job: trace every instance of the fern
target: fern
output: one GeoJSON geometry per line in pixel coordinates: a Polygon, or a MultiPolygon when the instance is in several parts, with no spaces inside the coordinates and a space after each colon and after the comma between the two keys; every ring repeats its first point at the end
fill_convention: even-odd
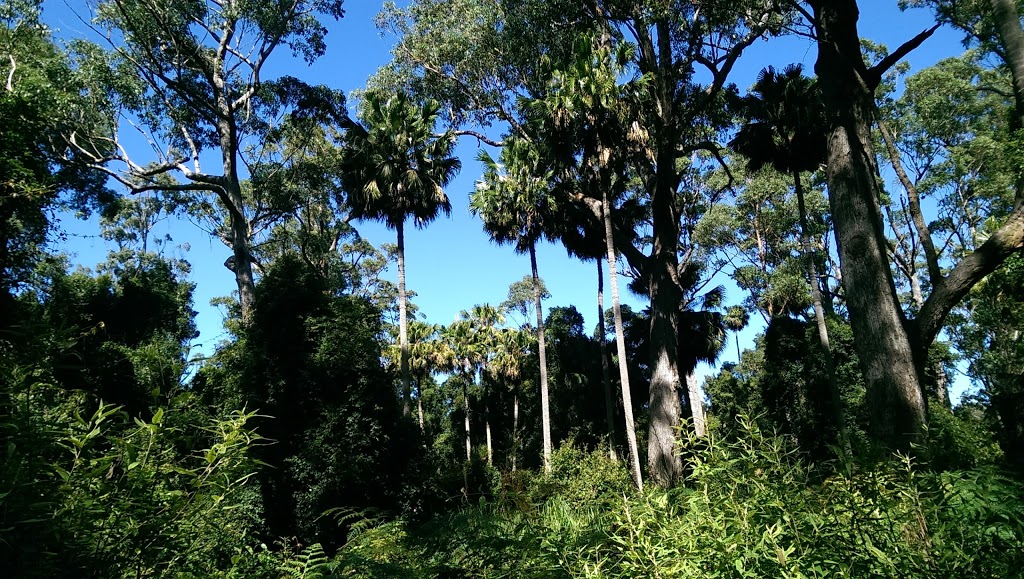
{"type": "Polygon", "coordinates": [[[338,564],[329,558],[319,542],[308,546],[293,558],[286,560],[280,568],[285,577],[291,577],[297,579],[318,579],[331,577],[336,569],[338,564]]]}

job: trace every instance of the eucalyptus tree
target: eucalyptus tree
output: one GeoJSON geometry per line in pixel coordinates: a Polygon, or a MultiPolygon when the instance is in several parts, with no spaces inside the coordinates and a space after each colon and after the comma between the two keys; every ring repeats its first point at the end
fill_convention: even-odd
{"type": "MultiPolygon", "coordinates": [[[[877,91],[884,73],[931,36],[938,24],[912,38],[874,64],[864,60],[857,28],[859,12],[856,0],[828,1],[808,0],[811,10],[804,15],[813,27],[820,48],[816,68],[825,106],[828,141],[827,173],[831,214],[834,223],[848,309],[872,410],[872,428],[881,440],[904,450],[923,440],[926,426],[926,409],[921,385],[927,350],[943,327],[950,312],[980,280],[1000,266],[1010,256],[1024,248],[1024,204],[1020,203],[1022,187],[1016,185],[1014,209],[995,226],[986,240],[937,279],[931,280],[932,290],[914,319],[909,319],[901,307],[888,260],[888,241],[885,237],[879,201],[882,193],[870,130],[875,117],[877,91]]],[[[990,16],[986,43],[1011,71],[1024,70],[1024,54],[1013,49],[1022,35],[1019,16],[1011,2],[993,0],[997,9],[987,14],[974,3],[964,15],[979,22],[990,16]]],[[[1013,93],[1024,95],[1024,75],[1014,76],[1013,93]]],[[[1020,99],[1016,99],[1015,115],[1021,115],[1020,99]]]]}
{"type": "Polygon", "coordinates": [[[805,262],[820,345],[824,354],[833,408],[843,445],[848,447],[846,421],[829,341],[821,288],[821,275],[810,226],[801,173],[817,171],[826,160],[827,146],[825,138],[825,115],[816,81],[802,75],[802,66],[790,64],[780,74],[771,67],[762,70],[751,92],[742,102],[745,122],[730,145],[746,157],[748,166],[755,170],[768,166],[791,176],[797,203],[801,235],[800,250],[805,262]]]}
{"type": "MultiPolygon", "coordinates": [[[[88,167],[88,158],[77,155],[66,139],[68,129],[92,133],[110,129],[114,122],[114,111],[107,103],[82,91],[91,73],[76,66],[75,59],[55,43],[50,29],[42,23],[41,1],[11,1],[0,7],[0,115],[5,121],[0,128],[0,281],[0,300],[12,299],[18,288],[31,279],[31,273],[42,254],[52,222],[51,213],[56,204],[63,202],[78,211],[88,212],[109,204],[114,194],[105,187],[105,177],[88,167]]],[[[0,325],[7,321],[7,313],[13,311],[13,304],[0,303],[0,325]]],[[[91,143],[101,151],[109,152],[108,142],[91,143]]]]}
{"type": "Polygon", "coordinates": [[[461,169],[461,163],[453,154],[455,139],[450,133],[435,136],[434,131],[438,116],[438,104],[432,101],[418,107],[406,95],[400,94],[386,98],[382,93],[370,92],[365,94],[362,118],[365,125],[354,123],[347,128],[340,163],[341,179],[355,217],[382,221],[397,234],[400,366],[406,414],[410,413],[411,380],[409,368],[405,257],[405,222],[411,218],[416,226],[423,227],[442,214],[450,215],[451,204],[443,189],[461,169]]]}
{"type": "MultiPolygon", "coordinates": [[[[263,78],[265,65],[280,46],[287,46],[293,55],[312,62],[324,53],[327,30],[318,17],[341,18],[342,0],[281,0],[268,3],[250,3],[237,0],[169,3],[152,0],[108,0],[97,5],[94,20],[97,34],[109,43],[109,55],[81,44],[92,68],[109,70],[97,72],[92,93],[109,99],[121,114],[126,126],[140,129],[155,157],[147,161],[129,153],[113,126],[99,141],[75,132],[69,136],[76,153],[90,157],[94,165],[136,193],[147,191],[173,191],[212,195],[223,210],[226,223],[222,238],[232,249],[232,257],[225,264],[234,274],[244,320],[249,318],[254,304],[254,288],[249,207],[242,187],[245,144],[268,128],[259,101],[271,91],[287,88],[294,98],[310,89],[293,78],[271,83],[263,78]],[[219,169],[207,170],[201,164],[201,153],[211,149],[219,154],[219,169]]],[[[290,107],[298,102],[290,97],[290,107]]]]}
{"type": "Polygon", "coordinates": [[[541,287],[537,264],[536,247],[538,242],[550,236],[558,215],[558,200],[553,190],[554,174],[538,147],[520,138],[512,137],[506,139],[501,152],[500,163],[482,151],[479,157],[484,166],[484,173],[470,196],[470,210],[482,219],[485,231],[499,244],[512,244],[517,253],[528,253],[530,257],[540,369],[541,407],[544,468],[549,471],[552,446],[549,407],[548,376],[541,287]]]}

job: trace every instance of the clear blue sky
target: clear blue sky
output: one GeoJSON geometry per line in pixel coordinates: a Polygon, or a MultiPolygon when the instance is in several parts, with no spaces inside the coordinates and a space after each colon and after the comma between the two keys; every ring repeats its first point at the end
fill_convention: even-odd
{"type": "MultiPolygon", "coordinates": [[[[529,273],[529,259],[492,243],[468,210],[468,195],[482,171],[475,160],[477,142],[466,137],[456,150],[463,163],[463,171],[447,189],[453,208],[451,219],[440,219],[425,230],[407,230],[407,286],[417,293],[416,303],[429,321],[449,324],[460,311],[482,303],[498,304],[505,299],[508,285],[529,273]]],[[[322,83],[349,93],[364,86],[367,78],[390,59],[392,37],[381,37],[372,22],[382,2],[374,0],[348,0],[345,19],[330,23],[326,55],[310,67],[287,57],[282,49],[265,72],[264,79],[289,74],[311,83],[322,83]]],[[[221,312],[208,305],[212,297],[227,295],[235,289],[233,276],[222,264],[230,254],[229,249],[187,222],[169,222],[164,226],[177,244],[187,244],[188,249],[169,250],[193,264],[192,280],[197,284],[195,299],[200,333],[196,348],[208,353],[223,336],[221,312]]],[[[588,333],[596,322],[596,283],[594,262],[582,263],[568,257],[562,247],[547,243],[538,252],[539,271],[552,295],[546,306],[574,305],[586,318],[588,333]]],[[[894,48],[934,23],[927,10],[898,11],[895,0],[861,0],[861,36],[894,48]]],[[[750,85],[763,67],[770,65],[780,68],[792,62],[802,62],[810,74],[817,51],[807,39],[787,38],[762,42],[749,49],[731,79],[742,88],[750,85]]],[[[64,214],[61,225],[70,235],[63,249],[73,254],[72,261],[90,267],[103,260],[109,247],[98,236],[96,221],[81,221],[64,214]]],[[[73,13],[87,14],[85,5],[78,0],[46,0],[43,18],[63,39],[88,36],[85,27],[73,13]]],[[[961,52],[959,33],[942,28],[907,59],[914,71],[961,52]]],[[[356,224],[361,234],[376,245],[395,242],[394,233],[375,223],[356,224]]],[[[720,281],[728,287],[727,304],[737,304],[744,296],[725,277],[720,281]]],[[[746,348],[763,328],[754,323],[739,337],[746,348]]],[[[640,309],[646,306],[640,298],[624,295],[625,301],[640,309]]],[[[735,361],[735,348],[727,347],[721,361],[735,361]]]]}

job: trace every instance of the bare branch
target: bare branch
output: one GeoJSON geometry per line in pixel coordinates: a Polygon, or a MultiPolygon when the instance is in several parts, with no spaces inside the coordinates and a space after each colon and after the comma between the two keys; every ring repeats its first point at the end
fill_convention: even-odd
{"type": "Polygon", "coordinates": [[[936,31],[941,24],[937,22],[933,27],[926,29],[910,40],[906,42],[867,71],[864,82],[872,91],[877,88],[881,81],[883,75],[893,66],[912,51],[918,47],[936,31]]]}

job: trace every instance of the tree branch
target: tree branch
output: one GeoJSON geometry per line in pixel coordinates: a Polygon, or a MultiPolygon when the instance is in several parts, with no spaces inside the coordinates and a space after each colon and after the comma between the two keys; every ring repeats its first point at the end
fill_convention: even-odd
{"type": "Polygon", "coordinates": [[[893,66],[913,50],[919,46],[935,32],[942,23],[936,23],[933,27],[926,29],[910,40],[906,42],[867,71],[864,81],[868,88],[872,90],[876,89],[880,83],[883,75],[893,66]]]}
{"type": "Polygon", "coordinates": [[[929,229],[924,219],[921,208],[919,192],[914,184],[909,178],[905,171],[898,151],[895,145],[895,140],[885,120],[878,119],[877,123],[887,150],[891,164],[899,179],[907,193],[909,205],[909,212],[921,243],[927,263],[929,277],[933,286],[937,288],[942,282],[942,276],[936,252],[929,229]]]}
{"type": "Polygon", "coordinates": [[[964,298],[973,286],[995,270],[1011,255],[1024,249],[1024,208],[1018,207],[1007,220],[983,245],[963,259],[944,279],[942,284],[937,285],[922,307],[916,320],[918,343],[922,346],[928,346],[939,333],[950,310],[964,298]]]}

